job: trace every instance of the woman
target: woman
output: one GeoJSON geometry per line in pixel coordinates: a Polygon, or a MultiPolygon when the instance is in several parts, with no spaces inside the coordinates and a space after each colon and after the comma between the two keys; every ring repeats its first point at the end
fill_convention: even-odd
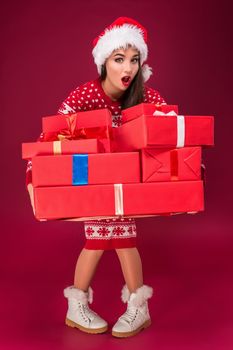
{"type": "MultiPolygon", "coordinates": [[[[89,308],[88,304],[92,302],[93,292],[90,285],[100,259],[104,251],[108,249],[115,249],[119,259],[126,284],[123,287],[121,297],[122,301],[127,304],[127,310],[117,321],[112,330],[112,335],[118,337],[125,337],[137,334],[140,330],[149,326],[151,322],[148,307],[148,299],[152,296],[153,288],[143,284],[142,264],[136,245],[136,227],[134,219],[124,219],[118,220],[104,220],[88,221],[84,223],[86,239],[86,243],[79,256],[76,266],[73,286],[67,287],[63,292],[68,301],[68,309],[66,319],[66,324],[72,327],[76,327],[85,332],[92,333],[102,333],[106,331],[108,326],[106,321],[89,308]]],[[[147,40],[147,30],[132,18],[120,17],[104,30],[93,42],[93,56],[100,76],[96,79],[86,83],[72,91],[68,97],[62,104],[58,110],[58,114],[68,114],[95,109],[108,108],[112,114],[112,127],[117,127],[121,125],[121,110],[143,102],[158,104],[166,104],[158,92],[144,85],[151,75],[151,68],[143,64],[146,60],[148,55],[147,40]]],[[[43,133],[40,140],[43,141],[43,133]]]]}

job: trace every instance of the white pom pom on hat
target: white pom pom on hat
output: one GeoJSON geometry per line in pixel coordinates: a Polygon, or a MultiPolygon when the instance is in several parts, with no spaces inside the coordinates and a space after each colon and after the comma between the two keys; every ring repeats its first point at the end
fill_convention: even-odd
{"type": "Polygon", "coordinates": [[[149,81],[150,76],[153,74],[152,69],[148,64],[144,64],[142,67],[142,73],[144,81],[145,83],[148,79],[149,81]]]}
{"type": "Polygon", "coordinates": [[[146,64],[142,65],[147,59],[148,55],[147,38],[147,29],[138,22],[133,19],[126,17],[119,17],[102,32],[99,36],[94,39],[93,44],[93,48],[92,52],[94,59],[94,61],[97,66],[98,73],[101,74],[101,67],[114,50],[121,48],[125,48],[129,45],[136,47],[140,53],[140,62],[142,66],[142,73],[144,82],[148,80],[152,73],[152,68],[146,64]]]}

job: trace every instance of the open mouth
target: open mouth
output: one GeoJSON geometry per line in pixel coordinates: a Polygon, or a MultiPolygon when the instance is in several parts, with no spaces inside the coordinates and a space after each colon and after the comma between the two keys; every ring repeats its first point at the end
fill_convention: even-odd
{"type": "Polygon", "coordinates": [[[129,85],[131,80],[130,76],[126,76],[121,79],[124,86],[128,86],[129,85]]]}

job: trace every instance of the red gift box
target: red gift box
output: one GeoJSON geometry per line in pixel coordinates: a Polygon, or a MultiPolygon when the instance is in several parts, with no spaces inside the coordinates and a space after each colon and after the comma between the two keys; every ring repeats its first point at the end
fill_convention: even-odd
{"type": "Polygon", "coordinates": [[[51,141],[69,139],[69,140],[88,139],[98,139],[105,151],[106,152],[111,152],[110,144],[109,139],[111,138],[112,122],[112,117],[110,111],[107,109],[99,109],[85,112],[81,112],[70,115],[61,115],[45,117],[42,118],[42,127],[45,141],[51,141]]]}
{"type": "Polygon", "coordinates": [[[107,109],[98,109],[100,110],[95,110],[75,113],[70,115],[59,115],[43,117],[42,120],[42,128],[44,133],[52,132],[56,132],[65,129],[68,127],[72,127],[73,129],[84,128],[88,128],[108,126],[111,127],[112,125],[112,117],[111,112],[107,109]]]}
{"type": "Polygon", "coordinates": [[[213,116],[163,116],[159,117],[145,116],[141,116],[117,128],[113,128],[113,138],[112,145],[113,151],[130,151],[152,147],[165,147],[167,148],[189,146],[199,146],[203,145],[210,146],[214,145],[214,138],[213,134],[214,130],[214,120],[213,116]]]}
{"type": "MultiPolygon", "coordinates": [[[[96,139],[87,139],[83,140],[66,140],[60,141],[42,142],[22,143],[22,159],[30,159],[36,156],[41,156],[62,154],[87,153],[97,153],[104,152],[105,150],[101,143],[96,139]]],[[[110,140],[106,140],[108,141],[108,150],[110,147],[110,140]]]]}
{"type": "Polygon", "coordinates": [[[140,182],[140,161],[138,152],[132,152],[130,153],[109,153],[82,155],[68,155],[36,157],[32,158],[32,182],[34,187],[43,186],[66,186],[70,185],[97,184],[131,183],[140,182]]]}
{"type": "Polygon", "coordinates": [[[178,113],[178,106],[176,105],[159,105],[148,103],[142,103],[132,107],[122,110],[122,122],[124,123],[134,119],[143,115],[153,115],[154,111],[159,111],[164,113],[168,113],[172,111],[174,111],[177,115],[178,113]]]}
{"type": "Polygon", "coordinates": [[[177,182],[167,182],[108,185],[44,187],[40,187],[34,188],[35,208],[35,215],[38,220],[48,219],[71,218],[83,218],[99,216],[101,217],[114,216],[154,215],[162,213],[189,212],[204,211],[203,185],[202,181],[179,181],[177,182]]]}
{"type": "Polygon", "coordinates": [[[141,151],[142,171],[142,182],[172,181],[176,181],[195,180],[201,180],[201,147],[185,147],[178,149],[144,149],[141,151]]]}

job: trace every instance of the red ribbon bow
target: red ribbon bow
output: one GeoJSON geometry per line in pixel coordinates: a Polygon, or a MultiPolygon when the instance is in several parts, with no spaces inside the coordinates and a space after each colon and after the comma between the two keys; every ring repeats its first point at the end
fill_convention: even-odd
{"type": "Polygon", "coordinates": [[[109,127],[107,126],[95,127],[87,128],[83,127],[79,128],[75,125],[77,125],[77,115],[73,115],[66,117],[66,119],[67,127],[56,132],[50,132],[44,133],[44,141],[53,141],[60,140],[58,141],[69,140],[90,139],[101,139],[110,138],[111,136],[111,132],[109,127]]]}

